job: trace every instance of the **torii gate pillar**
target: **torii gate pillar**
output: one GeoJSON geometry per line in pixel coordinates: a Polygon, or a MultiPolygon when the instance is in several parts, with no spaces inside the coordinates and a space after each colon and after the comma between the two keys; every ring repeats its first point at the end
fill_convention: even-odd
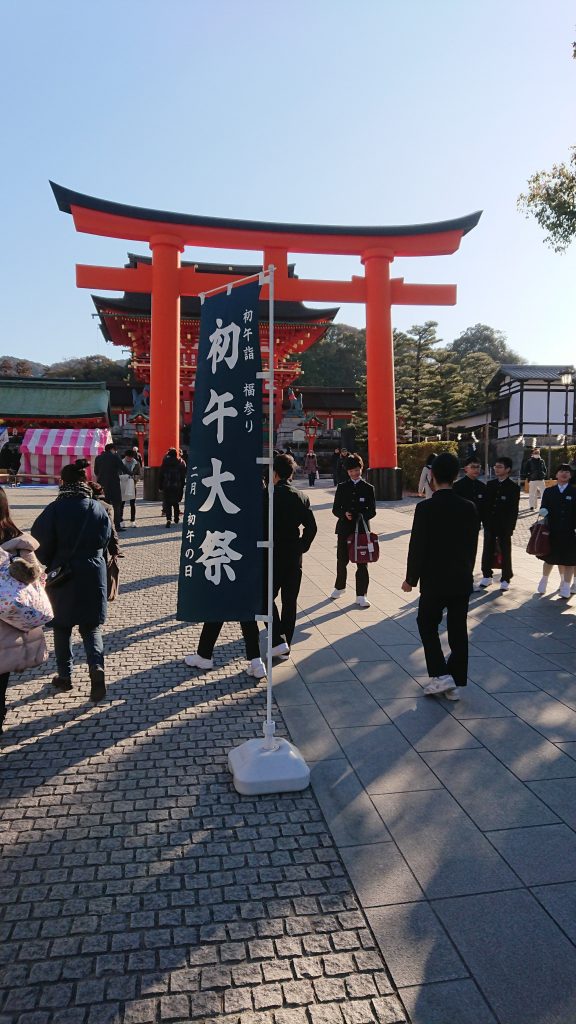
{"type": "Polygon", "coordinates": [[[402,498],[402,473],[397,467],[397,450],[393,340],[391,313],[392,298],[391,294],[390,265],[393,259],[393,253],[378,249],[364,251],[362,259],[365,269],[366,293],[366,363],[369,463],[371,468],[370,477],[379,495],[386,495],[390,501],[402,498]]]}

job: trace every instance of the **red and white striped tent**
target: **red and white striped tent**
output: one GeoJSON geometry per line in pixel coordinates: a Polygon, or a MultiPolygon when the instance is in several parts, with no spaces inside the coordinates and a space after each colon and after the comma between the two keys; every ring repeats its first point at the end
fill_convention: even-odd
{"type": "Polygon", "coordinates": [[[46,478],[51,478],[55,483],[59,478],[62,466],[79,458],[86,458],[92,465],[94,459],[112,439],[110,431],[102,428],[82,429],[60,429],[36,428],[27,430],[20,448],[23,460],[18,477],[24,481],[39,480],[46,482],[46,478]]]}

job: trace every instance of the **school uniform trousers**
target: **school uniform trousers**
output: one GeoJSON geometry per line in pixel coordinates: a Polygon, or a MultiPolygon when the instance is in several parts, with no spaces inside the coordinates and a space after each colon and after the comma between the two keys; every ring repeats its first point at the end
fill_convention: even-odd
{"type": "MultiPolygon", "coordinates": [[[[200,657],[210,660],[224,622],[208,622],[203,624],[197,652],[200,657]]],[[[240,626],[245,643],[247,659],[251,661],[260,657],[258,623],[254,620],[246,622],[240,622],[240,626]]]]}
{"type": "Polygon", "coordinates": [[[454,493],[451,488],[435,491],[431,499],[416,506],[409,549],[406,579],[412,586],[420,585],[420,596],[417,618],[417,623],[424,650],[427,670],[430,677],[451,675],[456,686],[466,686],[468,666],[468,640],[467,617],[470,594],[473,588],[473,573],[480,521],[474,504],[454,493]],[[447,635],[450,652],[447,660],[444,654],[439,636],[439,627],[445,611],[447,616],[447,635]]]}
{"type": "Polygon", "coordinates": [[[501,580],[509,583],[513,576],[512,563],[512,535],[516,525],[519,507],[520,487],[508,478],[501,483],[497,480],[490,480],[486,486],[486,498],[484,526],[484,540],[481,565],[483,577],[491,578],[493,574],[493,562],[497,541],[500,547],[502,557],[501,580]]]}
{"type": "Polygon", "coordinates": [[[272,633],[273,645],[276,646],[284,641],[290,645],[293,638],[297,614],[297,600],[302,578],[302,555],[308,551],[317,532],[317,526],[308,498],[287,481],[281,480],[274,487],[273,601],[273,616],[272,633]],[[276,599],[279,595],[281,603],[281,612],[277,610],[276,599]]]}

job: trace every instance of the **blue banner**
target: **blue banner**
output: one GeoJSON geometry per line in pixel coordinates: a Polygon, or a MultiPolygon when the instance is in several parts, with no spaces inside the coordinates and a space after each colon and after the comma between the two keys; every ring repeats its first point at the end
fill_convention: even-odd
{"type": "Polygon", "coordinates": [[[178,594],[177,619],[190,622],[248,621],[263,609],[263,558],[257,542],[263,538],[263,504],[262,468],[255,460],[262,455],[262,381],[256,376],[262,370],[259,337],[258,309],[260,286],[256,280],[206,299],[202,307],[185,500],[178,594]]]}

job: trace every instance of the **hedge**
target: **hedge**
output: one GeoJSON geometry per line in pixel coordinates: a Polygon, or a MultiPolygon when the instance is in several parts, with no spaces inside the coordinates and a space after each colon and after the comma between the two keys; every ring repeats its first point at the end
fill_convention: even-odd
{"type": "Polygon", "coordinates": [[[416,492],[422,469],[429,456],[434,453],[449,452],[458,456],[458,443],[454,441],[435,441],[398,445],[398,465],[403,471],[403,485],[405,490],[416,492]]]}

